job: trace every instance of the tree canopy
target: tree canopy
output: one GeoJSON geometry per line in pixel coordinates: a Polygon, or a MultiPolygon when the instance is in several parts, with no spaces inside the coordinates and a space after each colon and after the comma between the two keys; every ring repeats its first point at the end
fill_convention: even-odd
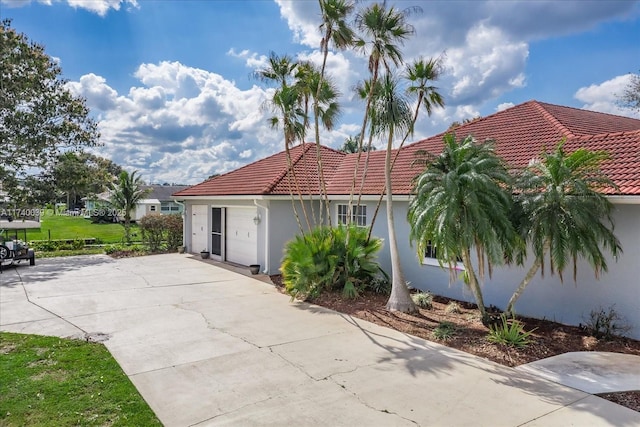
{"type": "Polygon", "coordinates": [[[640,111],[640,74],[632,74],[629,82],[623,93],[619,98],[619,104],[623,107],[640,111]]]}
{"type": "Polygon", "coordinates": [[[61,69],[53,58],[46,53],[44,47],[29,40],[25,34],[19,33],[11,27],[11,20],[5,20],[0,23],[0,180],[5,176],[15,176],[30,167],[44,167],[56,158],[62,149],[96,145],[99,136],[96,123],[89,117],[89,112],[84,99],[74,96],[66,86],[66,81],[61,76],[61,69]]]}

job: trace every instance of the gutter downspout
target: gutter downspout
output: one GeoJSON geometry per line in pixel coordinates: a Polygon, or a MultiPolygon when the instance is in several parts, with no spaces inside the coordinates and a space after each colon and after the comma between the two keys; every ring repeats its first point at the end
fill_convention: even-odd
{"type": "Polygon", "coordinates": [[[184,248],[186,253],[186,239],[187,236],[186,229],[187,224],[186,219],[186,207],[184,203],[175,199],[172,200],[177,204],[182,206],[183,210],[181,216],[182,216],[183,224],[183,243],[182,247],[184,248]]]}
{"type": "Polygon", "coordinates": [[[264,246],[265,262],[265,266],[262,274],[269,274],[269,264],[270,259],[269,256],[269,209],[268,204],[263,206],[259,204],[257,199],[254,199],[254,205],[259,208],[263,208],[265,211],[265,219],[264,223],[265,231],[265,242],[264,246]]]}

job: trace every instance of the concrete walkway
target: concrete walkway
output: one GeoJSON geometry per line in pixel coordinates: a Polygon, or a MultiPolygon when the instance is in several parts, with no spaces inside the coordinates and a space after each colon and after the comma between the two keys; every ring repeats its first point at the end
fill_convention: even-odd
{"type": "Polygon", "coordinates": [[[103,256],[38,260],[38,266],[7,269],[0,277],[0,330],[75,337],[90,335],[103,341],[164,424],[168,426],[252,425],[341,426],[640,426],[640,413],[519,370],[508,368],[465,353],[308,304],[292,303],[270,285],[230,271],[176,254],[116,260],[103,256]]]}

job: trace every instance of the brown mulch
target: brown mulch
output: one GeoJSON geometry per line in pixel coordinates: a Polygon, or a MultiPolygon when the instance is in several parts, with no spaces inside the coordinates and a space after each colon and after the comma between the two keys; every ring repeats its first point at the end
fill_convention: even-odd
{"type": "MultiPolygon", "coordinates": [[[[420,309],[418,314],[409,314],[386,311],[385,306],[389,296],[369,293],[364,294],[353,300],[344,300],[340,292],[327,292],[312,301],[314,304],[335,310],[370,322],[429,340],[479,356],[507,366],[513,367],[567,352],[582,351],[601,351],[640,355],[640,341],[619,337],[607,340],[594,338],[583,328],[565,325],[547,320],[528,318],[519,318],[527,332],[533,330],[530,344],[522,348],[517,348],[492,343],[487,340],[487,328],[482,324],[476,305],[434,295],[432,309],[420,309]],[[455,327],[455,334],[446,340],[437,340],[433,332],[441,322],[451,322],[455,327]],[[446,306],[455,303],[459,308],[459,312],[455,313],[446,312],[446,306]]],[[[631,392],[610,393],[598,396],[640,412],[640,390],[631,392]]],[[[282,291],[281,276],[271,276],[272,282],[282,291]]]]}

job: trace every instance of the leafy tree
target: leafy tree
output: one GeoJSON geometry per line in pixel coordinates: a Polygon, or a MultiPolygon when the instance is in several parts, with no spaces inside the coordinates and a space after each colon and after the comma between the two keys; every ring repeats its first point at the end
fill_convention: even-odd
{"type": "Polygon", "coordinates": [[[480,286],[486,265],[491,273],[492,265],[504,263],[505,254],[511,254],[519,242],[510,217],[512,205],[511,189],[511,177],[504,163],[495,153],[493,143],[489,142],[478,143],[470,136],[456,142],[455,134],[446,134],[443,139],[444,149],[437,157],[424,152],[426,166],[415,182],[414,195],[409,204],[408,218],[411,230],[410,235],[412,241],[417,243],[418,257],[422,259],[429,241],[436,250],[436,256],[441,266],[447,265],[454,276],[457,260],[461,259],[465,269],[465,277],[474,295],[484,323],[488,320],[480,286]],[[472,247],[476,250],[478,265],[477,273],[471,259],[472,247]]]}
{"type": "Polygon", "coordinates": [[[544,261],[549,257],[551,275],[557,272],[562,282],[564,269],[572,263],[574,280],[576,279],[578,256],[586,259],[593,268],[597,278],[601,271],[607,271],[607,265],[603,249],[608,249],[614,257],[621,251],[620,243],[614,234],[611,216],[612,203],[600,192],[607,188],[615,187],[612,181],[605,176],[600,169],[601,162],[609,158],[608,153],[580,148],[570,154],[565,153],[562,141],[553,152],[542,154],[541,158],[531,163],[519,177],[517,182],[516,203],[516,224],[522,237],[533,251],[534,261],[508,303],[506,311],[513,313],[516,301],[539,270],[544,274],[544,261]]]}
{"type": "Polygon", "coordinates": [[[620,105],[626,108],[632,109],[640,111],[640,74],[631,74],[629,83],[622,95],[620,96],[618,101],[620,105]]]}
{"type": "Polygon", "coordinates": [[[44,47],[28,40],[26,35],[16,32],[11,26],[11,20],[3,20],[0,27],[0,178],[21,173],[28,167],[43,167],[56,157],[61,149],[95,145],[99,136],[95,122],[88,117],[89,113],[84,100],[73,95],[66,87],[66,81],[61,78],[61,69],[52,58],[45,53],[44,47]]]}
{"type": "Polygon", "coordinates": [[[137,170],[130,174],[126,171],[122,171],[117,182],[112,188],[111,203],[116,209],[121,210],[124,218],[123,224],[125,231],[125,239],[128,244],[131,244],[130,228],[131,222],[131,212],[139,201],[143,199],[148,192],[142,188],[144,184],[140,176],[137,176],[137,170]]]}

